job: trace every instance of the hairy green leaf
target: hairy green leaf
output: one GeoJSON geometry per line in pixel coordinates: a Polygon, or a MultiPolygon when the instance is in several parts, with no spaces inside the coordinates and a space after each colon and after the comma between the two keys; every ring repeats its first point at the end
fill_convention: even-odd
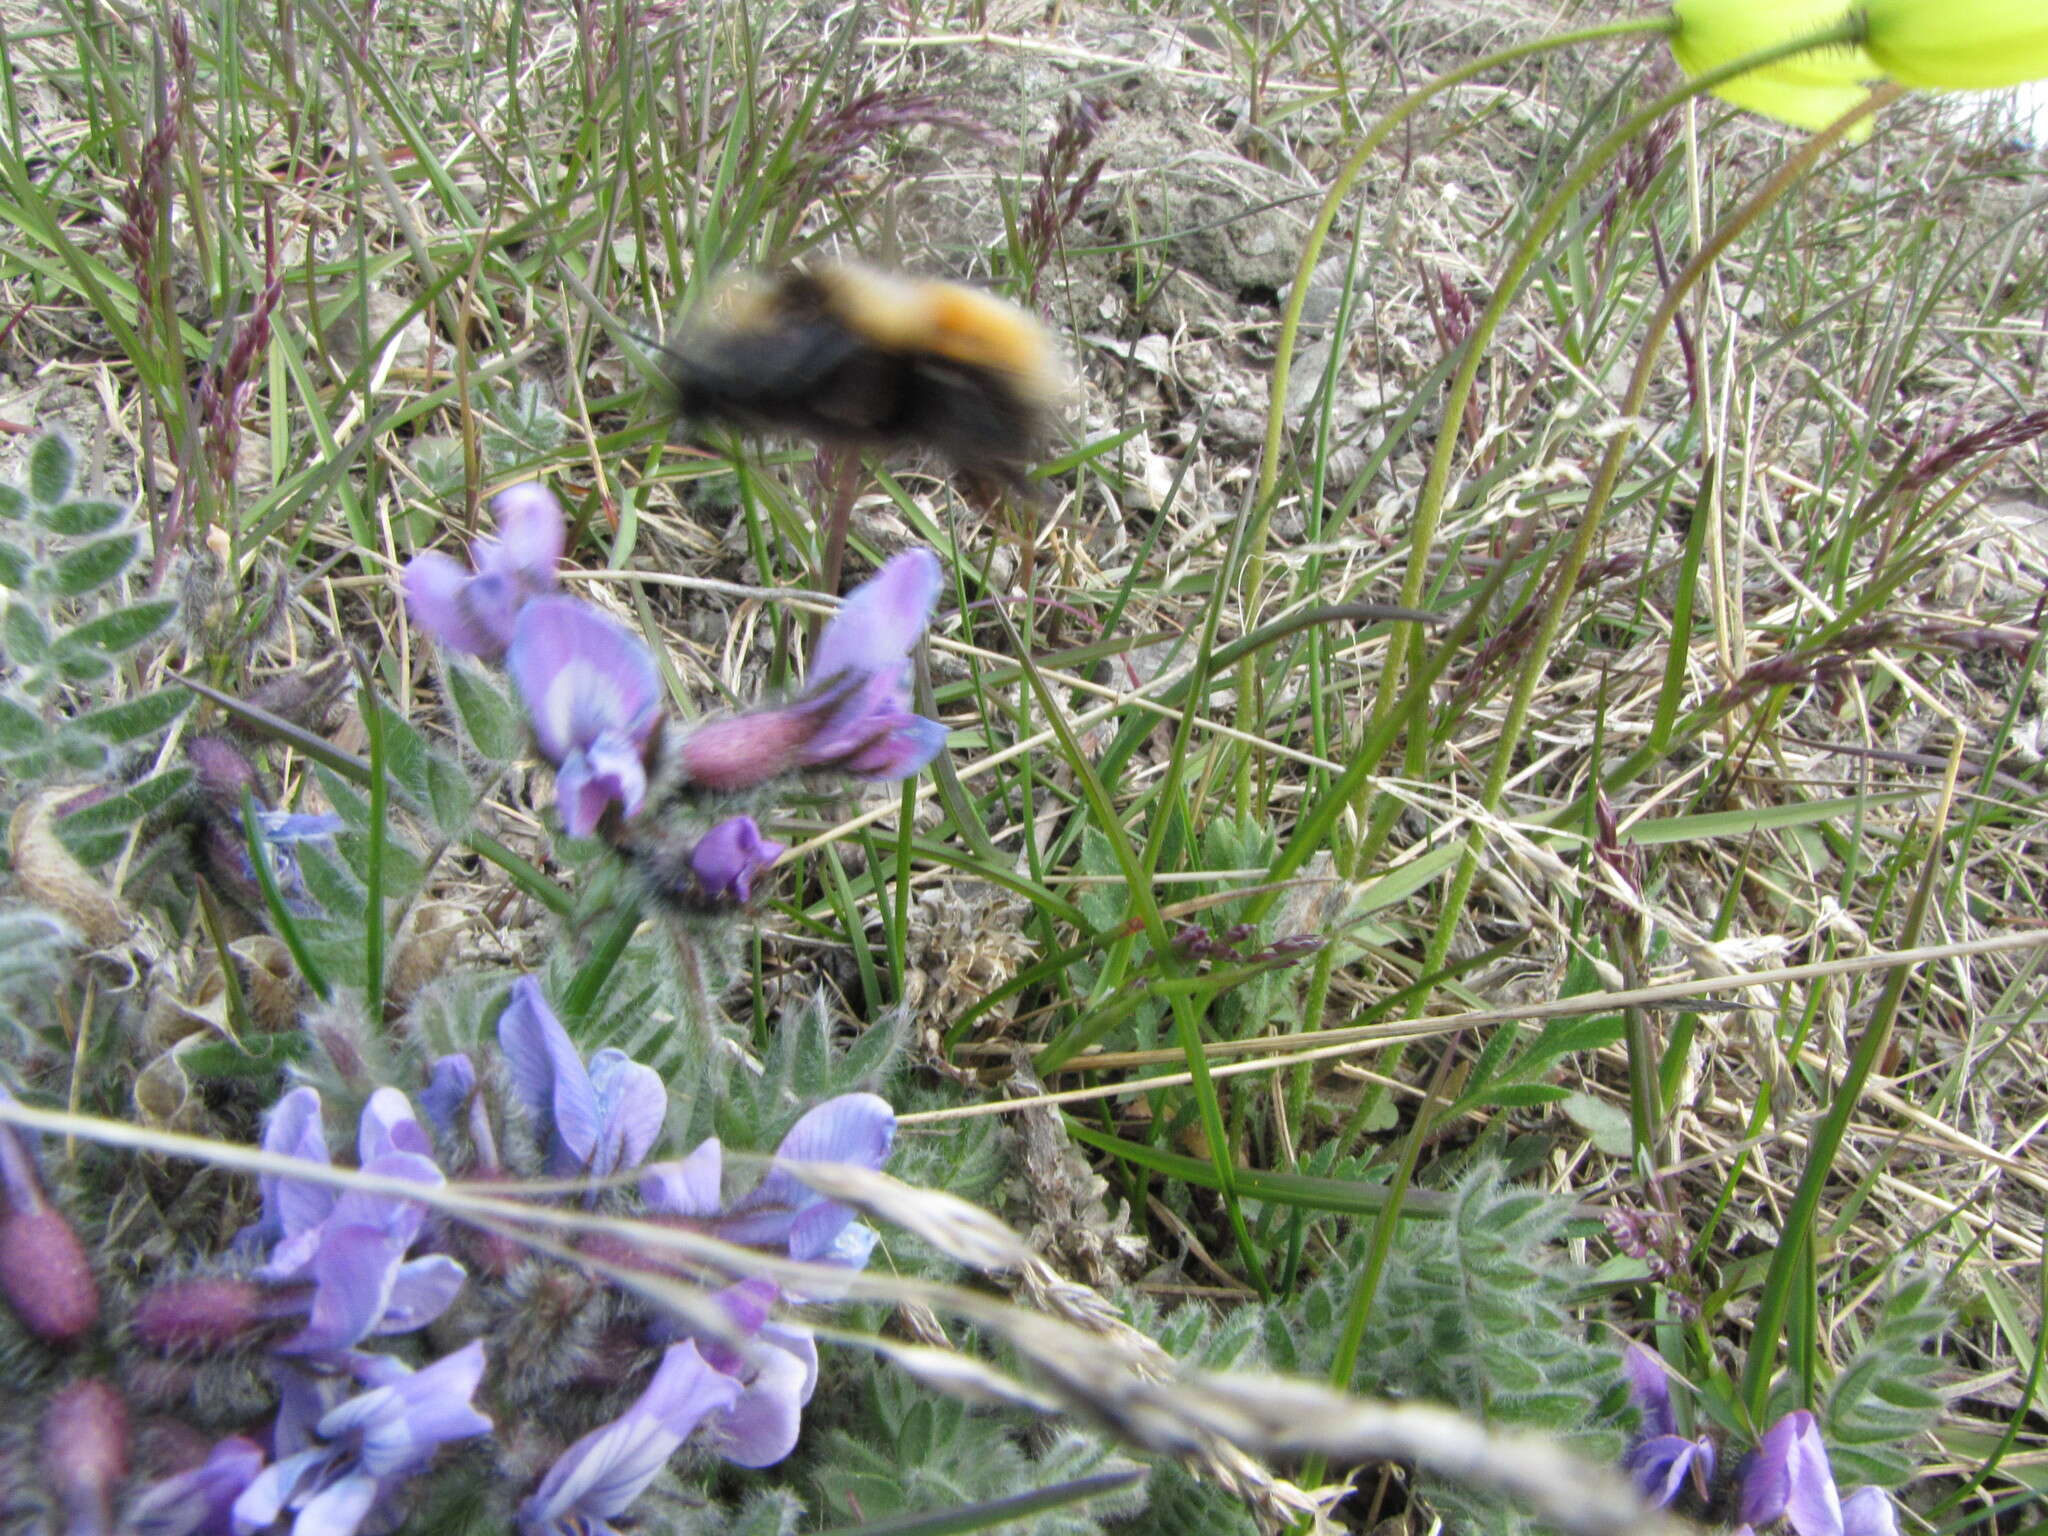
{"type": "Polygon", "coordinates": [[[450,660],[445,670],[448,697],[463,733],[473,751],[486,762],[497,764],[511,761],[523,751],[525,736],[522,718],[503,692],[481,669],[461,660],[450,660]]]}
{"type": "Polygon", "coordinates": [[[139,536],[131,530],[92,541],[62,555],[50,566],[48,579],[50,590],[59,597],[76,598],[100,589],[118,578],[133,560],[139,550],[139,536]]]}
{"type": "Polygon", "coordinates": [[[127,744],[164,731],[190,707],[193,696],[185,690],[173,687],[80,714],[67,723],[67,732],[75,732],[112,745],[127,744]]]}
{"type": "Polygon", "coordinates": [[[135,647],[161,630],[176,613],[178,604],[174,599],[154,599],[113,610],[72,629],[66,637],[67,643],[88,647],[110,654],[119,654],[135,647]]]}
{"type": "Polygon", "coordinates": [[[42,508],[37,519],[47,531],[57,536],[71,538],[88,538],[116,527],[128,517],[128,508],[116,501],[94,498],[77,498],[42,508]]]}
{"type": "Polygon", "coordinates": [[[74,483],[76,464],[76,451],[68,437],[61,433],[52,432],[38,439],[29,451],[27,487],[30,496],[40,507],[53,507],[68,496],[74,483]]]}
{"type": "Polygon", "coordinates": [[[0,693],[0,752],[16,753],[29,751],[42,743],[46,733],[42,720],[32,709],[5,693],[0,693]]]}

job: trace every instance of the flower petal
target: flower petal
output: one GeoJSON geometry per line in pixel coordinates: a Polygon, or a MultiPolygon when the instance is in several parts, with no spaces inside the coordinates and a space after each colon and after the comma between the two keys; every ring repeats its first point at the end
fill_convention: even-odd
{"type": "Polygon", "coordinates": [[[203,1463],[149,1485],[130,1504],[120,1528],[124,1536],[213,1536],[228,1530],[231,1507],[261,1471],[265,1460],[263,1449],[247,1437],[232,1436],[215,1443],[203,1463]]]}
{"type": "Polygon", "coordinates": [[[613,733],[637,746],[643,744],[657,719],[662,696],[659,673],[651,654],[640,639],[597,610],[572,598],[561,596],[530,600],[521,610],[505,662],[530,717],[542,754],[560,765],[573,751],[588,750],[601,734],[613,733]]]}
{"type": "Polygon", "coordinates": [[[692,1342],[667,1348],[655,1375],[639,1399],[618,1419],[583,1437],[558,1459],[534,1494],[520,1506],[518,1521],[525,1536],[562,1536],[591,1529],[590,1522],[610,1519],[631,1505],[706,1415],[729,1407],[739,1396],[740,1384],[708,1367],[692,1342]]]}
{"type": "Polygon", "coordinates": [[[352,1433],[359,1436],[359,1465],[373,1476],[382,1477],[420,1461],[442,1442],[489,1432],[493,1424],[469,1404],[484,1371],[483,1345],[478,1341],[392,1383],[354,1397],[325,1414],[319,1426],[321,1436],[334,1441],[352,1433]]]}
{"type": "Polygon", "coordinates": [[[1690,1480],[1703,1496],[1712,1479],[1716,1456],[1712,1442],[1704,1437],[1694,1440],[1675,1435],[1660,1435],[1638,1442],[1627,1454],[1623,1463],[1645,1500],[1658,1509],[1670,1506],[1690,1480]]]}
{"type": "Polygon", "coordinates": [[[921,547],[907,550],[889,559],[874,576],[853,591],[825,627],[809,670],[812,683],[821,684],[840,674],[901,673],[905,660],[925,630],[944,579],[940,564],[933,551],[921,547]]]}
{"type": "Polygon", "coordinates": [[[391,1152],[413,1153],[430,1159],[433,1151],[430,1138],[419,1124],[409,1101],[400,1090],[383,1086],[374,1092],[363,1110],[359,1126],[358,1163],[366,1167],[373,1161],[391,1152]]]}
{"type": "Polygon", "coordinates": [[[831,1251],[841,1231],[856,1218],[853,1210],[817,1194],[780,1164],[787,1162],[833,1162],[878,1169],[889,1154],[896,1123],[888,1102],[872,1094],[856,1093],[835,1097],[807,1112],[786,1135],[767,1174],[755,1189],[732,1204],[718,1231],[726,1240],[754,1246],[786,1245],[791,1257],[809,1261],[831,1251]]]}
{"type": "Polygon", "coordinates": [[[1631,1343],[1623,1353],[1623,1367],[1628,1383],[1629,1399],[1641,1414],[1640,1436],[1645,1439],[1676,1434],[1677,1424],[1670,1393],[1669,1374],[1662,1360],[1656,1353],[1641,1345],[1631,1343]]]}
{"type": "Polygon", "coordinates": [[[589,1074],[599,1105],[600,1136],[590,1164],[592,1173],[600,1177],[640,1166],[659,1135],[669,1106],[665,1087],[658,1073],[630,1059],[621,1050],[606,1048],[591,1059],[589,1074]]]}
{"type": "Polygon", "coordinates": [[[291,1501],[301,1483],[318,1476],[334,1459],[335,1452],[328,1448],[317,1448],[283,1456],[256,1476],[233,1503],[233,1519],[238,1536],[266,1530],[274,1523],[291,1501]]]}
{"type": "Polygon", "coordinates": [[[555,570],[563,554],[565,539],[565,518],[555,496],[539,482],[521,482],[498,493],[490,502],[499,532],[487,559],[479,554],[478,568],[517,574],[535,593],[555,585],[555,570]]]}
{"type": "Polygon", "coordinates": [[[503,655],[510,636],[510,618],[493,602],[474,603],[470,590],[474,578],[460,564],[445,554],[432,551],[418,555],[406,565],[401,581],[413,621],[441,645],[449,649],[494,660],[503,655]]]}
{"type": "Polygon", "coordinates": [[[467,1277],[462,1265],[446,1255],[431,1255],[404,1263],[397,1269],[384,1312],[370,1331],[381,1336],[413,1331],[434,1322],[452,1305],[467,1277]]]}
{"type": "Polygon", "coordinates": [[[764,1468],[785,1459],[797,1444],[807,1369],[805,1362],[783,1349],[764,1345],[749,1358],[755,1372],[735,1403],[712,1423],[708,1439],[722,1458],[748,1468],[764,1468]]]}
{"type": "MultiPolygon", "coordinates": [[[[269,1113],[262,1140],[264,1152],[327,1165],[331,1164],[324,1134],[319,1093],[311,1087],[302,1087],[285,1094],[269,1113]]],[[[337,1195],[331,1187],[274,1174],[259,1175],[266,1233],[274,1240],[292,1236],[316,1226],[333,1207],[337,1195]]]]}
{"type": "Polygon", "coordinates": [[[1939,0],[1872,0],[1864,7],[1868,32],[1865,46],[1872,57],[1894,80],[1912,87],[1980,89],[2002,87],[2048,77],[2048,10],[2037,0],[1939,0]]]}
{"type": "Polygon", "coordinates": [[[374,1226],[328,1224],[309,1268],[315,1291],[306,1328],[277,1346],[279,1354],[323,1353],[350,1348],[367,1336],[383,1314],[405,1249],[385,1231],[374,1226]]]}
{"type": "MultiPolygon", "coordinates": [[[[414,1240],[427,1218],[427,1208],[418,1202],[377,1191],[350,1188],[337,1203],[322,1230],[347,1225],[364,1225],[381,1230],[404,1248],[414,1240]]],[[[433,1189],[445,1185],[446,1179],[432,1160],[415,1153],[393,1152],[375,1158],[361,1170],[380,1179],[401,1180],[433,1189]]]]}
{"type": "Polygon", "coordinates": [[[291,1527],[292,1536],[354,1536],[375,1507],[380,1489],[377,1478],[362,1471],[355,1471],[324,1487],[299,1507],[291,1527]]]}
{"type": "Polygon", "coordinates": [[[798,1119],[780,1143],[775,1154],[779,1161],[840,1163],[877,1170],[889,1159],[896,1123],[892,1106],[877,1094],[856,1092],[840,1095],[819,1104],[798,1119]]]}
{"type": "Polygon", "coordinates": [[[1788,1519],[1799,1536],[1843,1536],[1841,1512],[1828,1461],[1814,1416],[1803,1409],[1784,1415],[1768,1431],[1743,1469],[1739,1515],[1745,1523],[1763,1527],[1780,1518],[1788,1519]]]}
{"type": "Polygon", "coordinates": [[[606,810],[617,803],[623,817],[630,818],[639,811],[645,797],[646,768],[637,751],[619,735],[608,732],[599,736],[587,749],[574,748],[559,762],[556,779],[557,801],[565,832],[572,837],[589,837],[597,832],[606,810]]]}
{"type": "Polygon", "coordinates": [[[437,1058],[430,1069],[428,1086],[421,1091],[420,1106],[443,1137],[454,1137],[458,1121],[476,1090],[478,1081],[474,1066],[466,1053],[456,1052],[437,1058]]]}
{"type": "Polygon", "coordinates": [[[722,1146],[716,1137],[706,1139],[684,1158],[650,1165],[644,1170],[640,1182],[641,1197],[652,1212],[688,1218],[705,1218],[717,1215],[722,1205],[722,1146]]]}
{"type": "Polygon", "coordinates": [[[537,1134],[554,1148],[549,1167],[558,1175],[587,1169],[598,1140],[599,1116],[596,1093],[582,1060],[559,1021],[545,1001],[536,979],[527,975],[514,983],[511,1000],[499,1020],[498,1037],[513,1080],[515,1094],[532,1120],[537,1134]]]}
{"type": "Polygon", "coordinates": [[[726,819],[711,828],[693,847],[688,858],[700,897],[708,904],[743,904],[750,900],[753,876],[771,867],[787,849],[785,845],[763,837],[757,824],[750,815],[726,819]]]}
{"type": "Polygon", "coordinates": [[[310,814],[279,811],[259,811],[257,817],[259,833],[265,842],[286,845],[302,842],[327,840],[346,826],[344,818],[331,814],[310,814]]]}
{"type": "Polygon", "coordinates": [[[945,749],[949,733],[943,724],[914,714],[891,718],[886,729],[840,761],[839,765],[848,775],[871,781],[896,781],[916,775],[945,749]]]}
{"type": "Polygon", "coordinates": [[[1844,1536],[1901,1536],[1896,1507],[1887,1493],[1878,1487],[1867,1486],[1856,1490],[1841,1501],[1840,1511],[1844,1536]]]}
{"type": "MultiPolygon", "coordinates": [[[[1674,10],[1679,26],[1672,38],[1672,51],[1687,74],[1698,75],[1774,45],[1817,33],[1842,20],[1849,10],[1845,0],[1709,0],[1676,0],[1674,10]]],[[[1810,51],[1737,76],[1715,88],[1715,93],[1730,102],[1801,127],[1818,130],[1863,100],[1868,93],[1860,82],[1878,79],[1885,73],[1863,49],[1843,45],[1810,51]]],[[[1867,120],[1850,135],[1859,141],[1869,135],[1867,120]]]]}

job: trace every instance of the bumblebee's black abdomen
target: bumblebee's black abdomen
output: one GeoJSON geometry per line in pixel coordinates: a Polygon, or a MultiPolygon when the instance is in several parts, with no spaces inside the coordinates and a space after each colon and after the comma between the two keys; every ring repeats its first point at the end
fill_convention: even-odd
{"type": "Polygon", "coordinates": [[[915,379],[904,395],[904,437],[925,440],[959,467],[996,472],[1002,480],[1021,481],[1021,468],[1040,452],[1038,413],[1026,404],[1002,375],[972,366],[925,358],[911,364],[915,379]]]}

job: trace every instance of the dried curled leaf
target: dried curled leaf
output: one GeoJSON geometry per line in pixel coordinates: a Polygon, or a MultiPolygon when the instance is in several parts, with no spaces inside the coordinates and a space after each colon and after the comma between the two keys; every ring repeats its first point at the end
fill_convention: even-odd
{"type": "MultiPolygon", "coordinates": [[[[228,987],[216,958],[204,961],[197,980],[187,987],[162,969],[151,992],[142,1030],[146,1043],[165,1050],[196,1034],[233,1039],[228,987]]],[[[229,946],[238,985],[251,1023],[261,1033],[277,1033],[296,1026],[305,991],[287,948],[273,936],[255,933],[236,940],[229,946]]]]}
{"type": "Polygon", "coordinates": [[[425,903],[415,908],[399,937],[386,971],[386,996],[388,1005],[401,1012],[408,1010],[424,986],[445,971],[468,922],[461,908],[455,903],[425,903]]]}
{"type": "Polygon", "coordinates": [[[109,949],[128,940],[133,927],[112,892],[85,869],[62,844],[55,830],[57,807],[76,790],[55,788],[29,798],[16,808],[9,825],[9,854],[20,887],[31,901],[52,911],[74,928],[92,949],[109,949]]]}

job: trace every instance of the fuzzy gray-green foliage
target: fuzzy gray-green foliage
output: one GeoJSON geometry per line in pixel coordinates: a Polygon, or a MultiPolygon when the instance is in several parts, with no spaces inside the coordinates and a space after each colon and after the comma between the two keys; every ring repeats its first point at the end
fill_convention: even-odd
{"type": "MultiPolygon", "coordinates": [[[[175,685],[126,699],[117,664],[169,626],[179,607],[174,597],[131,595],[143,534],[125,503],[77,493],[77,451],[67,438],[51,433],[32,444],[21,484],[0,484],[0,614],[0,785],[17,792],[42,780],[104,780],[125,760],[141,757],[191,704],[191,695],[175,685]]],[[[137,820],[175,793],[189,775],[181,768],[129,786],[66,823],[63,831],[74,853],[90,865],[118,853],[137,820]]]]}
{"type": "MultiPolygon", "coordinates": [[[[1481,1163],[1452,1186],[1446,1219],[1403,1221],[1369,1317],[1351,1388],[1362,1394],[1443,1402],[1504,1428],[1540,1431],[1564,1438],[1592,1460],[1609,1460],[1621,1450],[1621,1436],[1601,1418],[1619,1376],[1619,1354],[1596,1339],[1571,1302],[1584,1273],[1569,1261],[1560,1243],[1568,1202],[1539,1190],[1508,1183],[1499,1164],[1481,1163]]],[[[1341,1241],[1319,1276],[1294,1299],[1265,1311],[1263,1341],[1267,1363],[1288,1372],[1327,1378],[1357,1276],[1365,1270],[1368,1230],[1363,1226],[1341,1241]]],[[[1424,1496],[1462,1531],[1524,1530],[1517,1515],[1452,1486],[1424,1479],[1424,1496]]]]}
{"type": "Polygon", "coordinates": [[[1909,1276],[1885,1299],[1861,1345],[1849,1356],[1829,1389],[1821,1416],[1836,1476],[1844,1488],[1866,1483],[1892,1488],[1911,1477],[1918,1463],[1914,1451],[1940,1418],[1944,1400],[1932,1383],[1942,1367],[1938,1344],[1950,1320],[1935,1275],[1924,1273],[1909,1276]]]}
{"type": "MultiPolygon", "coordinates": [[[[927,1394],[884,1365],[867,1361],[860,1368],[864,1412],[856,1428],[838,1427],[824,1440],[814,1477],[832,1523],[857,1523],[938,1511],[1034,1491],[1131,1466],[1104,1441],[1071,1428],[1050,1429],[1014,1414],[972,1410],[958,1401],[927,1394]]],[[[1143,1483],[1107,1496],[1050,1510],[985,1529],[1009,1536],[1099,1536],[1109,1519],[1136,1513],[1145,1498],[1143,1483]]]]}

